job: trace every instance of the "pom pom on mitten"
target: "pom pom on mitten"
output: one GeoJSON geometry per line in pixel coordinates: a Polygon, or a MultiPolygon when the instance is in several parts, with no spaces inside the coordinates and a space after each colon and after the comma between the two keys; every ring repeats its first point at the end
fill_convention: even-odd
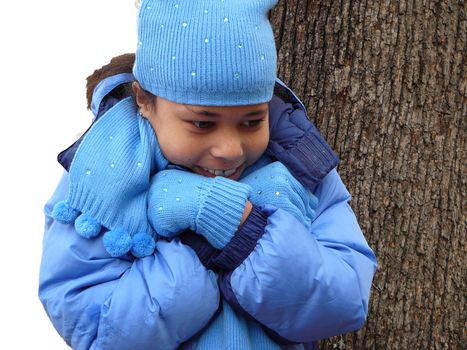
{"type": "Polygon", "coordinates": [[[221,249],[228,243],[238,228],[250,191],[250,186],[222,177],[209,178],[185,171],[170,169],[158,173],[152,178],[148,201],[148,219],[155,230],[160,236],[172,237],[188,229],[202,235],[216,248],[221,249]]]}
{"type": "Polygon", "coordinates": [[[318,205],[318,199],[293,177],[285,166],[279,162],[274,162],[251,173],[241,180],[241,182],[250,185],[252,189],[250,200],[254,205],[271,205],[284,210],[293,215],[308,228],[315,217],[315,210],[318,205]]]}
{"type": "Polygon", "coordinates": [[[51,216],[56,220],[61,223],[66,224],[70,224],[74,222],[80,213],[79,211],[73,208],[69,205],[67,201],[60,201],[55,204],[55,205],[52,211],[51,216]]]}

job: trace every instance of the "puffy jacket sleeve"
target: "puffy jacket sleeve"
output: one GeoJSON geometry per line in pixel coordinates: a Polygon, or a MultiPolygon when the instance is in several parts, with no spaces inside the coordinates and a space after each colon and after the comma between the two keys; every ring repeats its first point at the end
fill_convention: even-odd
{"type": "Polygon", "coordinates": [[[216,264],[226,271],[222,274],[220,285],[224,296],[234,308],[249,315],[265,326],[268,332],[278,341],[309,342],[356,330],[362,327],[366,319],[372,279],[376,268],[376,258],[366,241],[360,229],[355,216],[349,205],[350,196],[336,171],[332,170],[318,187],[316,193],[320,203],[316,212],[317,216],[309,231],[290,214],[280,209],[266,206],[256,210],[254,224],[246,222],[248,227],[243,227],[216,259],[216,264]],[[250,242],[252,249],[243,260],[239,252],[248,250],[245,242],[250,242]]]}
{"type": "Polygon", "coordinates": [[[191,249],[176,240],[170,242],[160,241],[154,254],[141,259],[127,258],[113,258],[105,251],[100,238],[89,240],[80,237],[71,225],[60,224],[51,218],[50,213],[55,203],[66,196],[68,189],[67,175],[65,174],[52,198],[45,206],[46,224],[40,273],[39,296],[48,315],[54,326],[67,343],[75,349],[173,349],[202,329],[212,317],[219,305],[219,293],[215,274],[204,267],[191,249]]]}

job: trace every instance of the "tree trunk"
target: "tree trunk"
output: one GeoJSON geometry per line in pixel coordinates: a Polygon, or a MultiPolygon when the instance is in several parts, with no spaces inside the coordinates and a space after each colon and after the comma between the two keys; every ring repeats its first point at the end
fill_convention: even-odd
{"type": "Polygon", "coordinates": [[[467,128],[466,25],[466,3],[460,0],[364,1],[353,0],[329,1],[305,0],[281,0],[271,15],[278,47],[279,77],[292,87],[308,108],[309,115],[342,159],[338,170],[353,197],[351,202],[367,239],[377,255],[379,267],[374,281],[367,324],[361,331],[322,341],[322,349],[460,349],[466,346],[465,332],[466,252],[464,243],[467,217],[465,206],[467,164],[465,133],[467,128]]]}

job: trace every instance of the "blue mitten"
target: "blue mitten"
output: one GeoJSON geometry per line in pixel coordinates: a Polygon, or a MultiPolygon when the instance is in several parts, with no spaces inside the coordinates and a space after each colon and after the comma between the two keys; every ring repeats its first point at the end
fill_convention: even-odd
{"type": "Polygon", "coordinates": [[[293,215],[309,229],[315,217],[315,210],[318,204],[318,199],[293,177],[287,168],[280,162],[273,162],[253,172],[242,179],[240,181],[251,186],[252,190],[250,197],[250,201],[255,205],[271,205],[284,210],[293,215]]]}
{"type": "Polygon", "coordinates": [[[214,248],[221,249],[228,243],[238,228],[243,214],[246,202],[250,194],[250,186],[222,177],[209,178],[196,174],[175,169],[160,171],[152,178],[148,201],[148,215],[149,221],[157,234],[166,237],[172,237],[188,229],[204,236],[214,248]]]}

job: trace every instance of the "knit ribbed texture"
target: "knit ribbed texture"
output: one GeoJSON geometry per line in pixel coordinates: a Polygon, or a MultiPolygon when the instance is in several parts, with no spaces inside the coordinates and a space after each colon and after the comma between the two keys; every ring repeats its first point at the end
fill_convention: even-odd
{"type": "Polygon", "coordinates": [[[238,267],[250,254],[263,234],[267,223],[267,215],[262,212],[258,207],[253,206],[252,210],[245,221],[236,232],[228,244],[221,250],[216,249],[202,236],[190,231],[186,231],[179,236],[182,243],[191,247],[196,253],[202,264],[208,269],[214,270],[215,272],[226,271],[231,271],[238,267]]]}
{"type": "Polygon", "coordinates": [[[267,17],[268,11],[276,4],[277,0],[237,0],[233,1],[189,0],[170,1],[166,0],[149,0],[143,2],[139,13],[138,24],[138,43],[133,73],[144,89],[156,95],[178,103],[201,105],[246,105],[266,102],[271,99],[275,82],[277,58],[273,33],[267,17]]]}
{"type": "MultiPolygon", "coordinates": [[[[225,303],[228,303],[231,308],[238,316],[242,316],[249,320],[256,320],[251,314],[247,312],[239,302],[235,293],[232,287],[232,283],[231,283],[233,271],[229,271],[220,274],[218,284],[225,303]]],[[[267,334],[272,341],[278,345],[281,345],[281,349],[302,348],[303,345],[301,344],[282,337],[276,332],[265,325],[258,322],[262,326],[262,330],[267,334]]],[[[251,338],[255,339],[261,338],[262,332],[258,332],[256,336],[251,338]]],[[[267,343],[261,342],[258,344],[264,345],[266,350],[269,348],[267,343]]]]}
{"type": "Polygon", "coordinates": [[[249,185],[221,177],[210,178],[186,171],[175,169],[169,169],[156,173],[151,180],[148,202],[148,210],[149,220],[158,235],[170,238],[176,236],[188,228],[204,236],[213,247],[220,249],[226,245],[239,227],[246,203],[251,191],[249,185]]]}
{"type": "Polygon", "coordinates": [[[258,241],[263,235],[267,222],[267,216],[258,207],[254,206],[247,219],[239,229],[235,235],[219,254],[213,259],[212,263],[221,270],[230,271],[235,269],[248,257],[255,247],[258,241]]]}
{"type": "Polygon", "coordinates": [[[245,318],[238,314],[224,301],[222,312],[202,334],[196,339],[189,343],[186,349],[190,349],[195,348],[199,350],[225,349],[234,350],[277,350],[286,349],[295,350],[304,349],[304,345],[281,346],[277,344],[271,339],[257,322],[245,318]]]}
{"type": "Polygon", "coordinates": [[[251,190],[250,186],[231,180],[221,177],[217,177],[207,183],[201,188],[203,200],[196,220],[197,232],[201,233],[211,244],[214,248],[222,249],[231,239],[239,227],[240,223],[245,207],[246,202],[250,194],[251,190]]]}
{"type": "Polygon", "coordinates": [[[140,117],[132,99],[126,99],[116,105],[104,116],[98,120],[86,134],[77,151],[70,168],[70,191],[68,201],[70,206],[92,216],[105,227],[109,229],[122,228],[131,234],[138,232],[152,232],[147,220],[147,191],[149,187],[150,173],[154,171],[157,146],[153,130],[147,120],[140,117]]]}

